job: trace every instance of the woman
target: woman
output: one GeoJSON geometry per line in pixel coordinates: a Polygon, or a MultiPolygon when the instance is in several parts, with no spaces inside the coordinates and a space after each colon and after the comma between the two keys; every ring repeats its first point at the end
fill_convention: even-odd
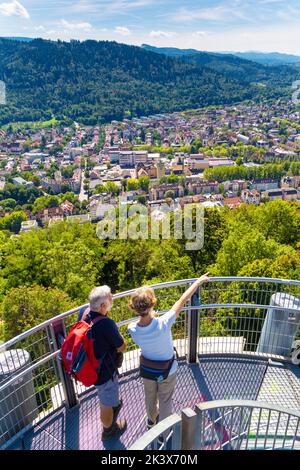
{"type": "Polygon", "coordinates": [[[159,317],[154,309],[157,302],[154,291],[151,287],[143,287],[138,289],[132,294],[129,306],[140,317],[138,321],[130,324],[128,330],[133,340],[141,349],[141,359],[140,370],[144,385],[147,416],[148,418],[147,425],[149,429],[159,421],[163,420],[172,414],[172,398],[176,382],[176,372],[178,365],[174,355],[173,340],[171,330],[172,326],[186,303],[200,286],[209,281],[208,272],[192,284],[173,306],[170,311],[159,317]]]}

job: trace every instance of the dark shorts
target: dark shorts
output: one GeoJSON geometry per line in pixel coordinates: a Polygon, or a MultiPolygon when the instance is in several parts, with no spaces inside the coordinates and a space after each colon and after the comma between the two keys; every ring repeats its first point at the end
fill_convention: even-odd
{"type": "Polygon", "coordinates": [[[101,385],[95,387],[97,391],[100,402],[101,405],[109,407],[115,407],[119,405],[119,388],[118,377],[116,373],[113,378],[107,382],[101,385]]]}

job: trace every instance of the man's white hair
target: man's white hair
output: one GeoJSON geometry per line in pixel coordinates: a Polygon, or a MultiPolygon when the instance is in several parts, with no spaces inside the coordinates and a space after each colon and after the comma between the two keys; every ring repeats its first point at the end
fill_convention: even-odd
{"type": "Polygon", "coordinates": [[[106,304],[108,303],[108,299],[111,294],[111,290],[109,286],[105,285],[93,288],[89,295],[89,298],[90,308],[93,312],[93,310],[98,311],[102,304],[106,304]]]}

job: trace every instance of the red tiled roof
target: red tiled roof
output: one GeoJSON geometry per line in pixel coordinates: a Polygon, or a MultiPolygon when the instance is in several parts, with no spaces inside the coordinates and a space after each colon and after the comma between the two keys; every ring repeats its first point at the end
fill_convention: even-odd
{"type": "Polygon", "coordinates": [[[228,198],[224,199],[224,204],[227,205],[238,205],[242,203],[242,202],[241,198],[237,197],[233,198],[228,198]]]}

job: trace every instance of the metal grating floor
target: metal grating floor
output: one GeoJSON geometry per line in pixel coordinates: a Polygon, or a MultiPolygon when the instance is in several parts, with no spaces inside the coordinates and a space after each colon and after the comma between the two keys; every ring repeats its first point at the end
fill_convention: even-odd
{"type": "MultiPolygon", "coordinates": [[[[300,369],[290,365],[274,364],[264,361],[239,357],[235,358],[211,357],[201,357],[199,364],[189,365],[184,361],[180,362],[178,371],[177,384],[173,399],[173,411],[178,412],[186,407],[193,407],[199,402],[222,399],[239,399],[264,401],[292,409],[300,409],[300,369]]],[[[22,438],[18,439],[11,448],[16,449],[46,450],[81,449],[102,450],[100,449],[119,450],[129,448],[146,430],[143,385],[136,372],[120,378],[120,390],[124,405],[120,415],[127,419],[128,429],[120,439],[108,441],[104,448],[101,438],[102,427],[100,422],[98,398],[94,389],[81,396],[80,406],[69,411],[64,408],[56,412],[25,433],[22,438]]]]}

